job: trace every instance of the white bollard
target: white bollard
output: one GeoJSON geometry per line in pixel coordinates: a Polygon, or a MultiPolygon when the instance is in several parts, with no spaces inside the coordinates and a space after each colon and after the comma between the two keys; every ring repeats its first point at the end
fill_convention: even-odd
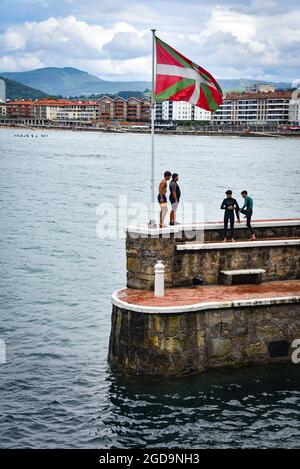
{"type": "Polygon", "coordinates": [[[154,267],[155,277],[154,296],[157,297],[163,297],[164,295],[164,273],[165,267],[162,261],[159,260],[154,267]]]}

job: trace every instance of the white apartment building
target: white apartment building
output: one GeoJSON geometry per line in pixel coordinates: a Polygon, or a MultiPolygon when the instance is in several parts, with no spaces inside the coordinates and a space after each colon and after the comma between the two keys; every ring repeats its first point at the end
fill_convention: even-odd
{"type": "Polygon", "coordinates": [[[76,120],[96,120],[98,112],[98,108],[97,104],[87,103],[77,102],[79,103],[71,103],[60,106],[57,112],[57,120],[65,120],[69,121],[76,120]]]}
{"type": "Polygon", "coordinates": [[[217,111],[212,114],[212,123],[221,124],[284,124],[289,122],[289,110],[292,91],[288,90],[280,91],[251,92],[237,93],[229,93],[224,96],[223,103],[217,111]]]}
{"type": "Polygon", "coordinates": [[[179,101],[173,101],[172,112],[172,116],[171,120],[179,121],[188,120],[192,120],[193,116],[193,111],[192,106],[189,102],[179,101]]]}
{"type": "Polygon", "coordinates": [[[32,107],[33,107],[33,116],[38,119],[53,120],[67,121],[78,120],[93,120],[97,119],[98,115],[98,106],[96,102],[90,102],[78,101],[74,102],[65,100],[41,100],[35,102],[32,107]]]}
{"type": "Polygon", "coordinates": [[[295,98],[297,99],[291,99],[290,103],[289,104],[289,120],[291,124],[296,125],[300,125],[300,98],[295,98]]]}
{"type": "Polygon", "coordinates": [[[212,114],[211,111],[208,111],[197,106],[194,106],[194,120],[197,121],[210,121],[211,119],[212,114]]]}
{"type": "Polygon", "coordinates": [[[198,121],[210,121],[211,117],[211,112],[205,110],[193,105],[188,102],[180,101],[165,101],[161,102],[156,102],[156,120],[175,121],[189,121],[193,120],[198,121]]]}

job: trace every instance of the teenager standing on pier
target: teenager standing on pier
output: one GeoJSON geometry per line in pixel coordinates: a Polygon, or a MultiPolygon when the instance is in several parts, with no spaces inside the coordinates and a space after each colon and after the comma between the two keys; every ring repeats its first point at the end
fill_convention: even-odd
{"type": "Polygon", "coordinates": [[[243,206],[240,211],[245,217],[247,222],[247,226],[250,236],[250,240],[254,240],[257,238],[256,237],[253,230],[251,226],[251,219],[253,212],[253,200],[248,194],[246,190],[242,190],[241,194],[244,199],[244,202],[243,206]]]}
{"type": "Polygon", "coordinates": [[[226,193],[226,197],[227,196],[223,201],[221,205],[221,210],[225,210],[224,217],[224,242],[228,241],[227,240],[228,227],[228,223],[230,223],[230,234],[232,242],[234,242],[234,224],[235,218],[234,213],[235,213],[238,220],[238,222],[240,222],[239,211],[239,206],[237,202],[232,196],[232,191],[227,189],[226,193]]]}
{"type": "Polygon", "coordinates": [[[158,201],[160,205],[160,228],[164,228],[168,225],[165,225],[164,220],[168,210],[166,192],[167,194],[167,182],[170,180],[171,176],[171,172],[167,170],[164,174],[164,178],[160,181],[159,188],[158,201]]]}
{"type": "Polygon", "coordinates": [[[179,177],[177,173],[173,173],[172,176],[172,180],[169,186],[170,190],[170,195],[169,199],[171,204],[172,209],[170,213],[170,225],[174,225],[177,224],[176,221],[176,213],[178,206],[181,194],[180,187],[179,189],[178,181],[179,177]]]}

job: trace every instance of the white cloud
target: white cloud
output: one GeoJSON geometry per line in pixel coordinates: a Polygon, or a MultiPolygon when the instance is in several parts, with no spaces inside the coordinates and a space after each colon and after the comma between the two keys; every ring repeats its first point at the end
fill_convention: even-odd
{"type": "Polygon", "coordinates": [[[3,39],[2,39],[4,47],[7,51],[12,51],[24,48],[26,42],[23,36],[17,32],[10,29],[8,29],[3,36],[3,39]]]}
{"type": "Polygon", "coordinates": [[[150,73],[150,60],[151,42],[150,33],[144,30],[138,30],[131,25],[123,21],[114,24],[109,28],[79,20],[73,15],[63,18],[56,18],[52,17],[40,22],[28,22],[10,27],[0,38],[0,48],[4,53],[0,66],[2,71],[29,70],[45,63],[49,66],[71,66],[80,67],[99,76],[124,78],[136,75],[137,79],[149,79],[150,73]],[[145,35],[149,37],[145,40],[145,35]]]}
{"type": "Polygon", "coordinates": [[[229,33],[239,41],[240,43],[245,44],[254,52],[263,52],[265,49],[265,44],[257,40],[256,31],[256,17],[239,13],[223,7],[216,7],[213,11],[210,19],[207,23],[203,36],[205,38],[209,37],[212,33],[219,32],[229,33]]]}
{"type": "Polygon", "coordinates": [[[27,50],[36,51],[44,50],[46,53],[55,51],[72,55],[83,54],[86,52],[101,53],[103,45],[114,37],[114,30],[107,30],[99,25],[90,25],[83,21],[78,21],[75,16],[71,15],[64,18],[56,18],[52,17],[44,21],[38,22],[25,22],[24,24],[11,27],[4,34],[0,41],[0,46],[2,43],[7,51],[12,51],[26,48],[27,50]]]}
{"type": "MultiPolygon", "coordinates": [[[[241,76],[249,76],[255,78],[259,69],[263,74],[263,69],[273,69],[273,74],[282,72],[283,67],[288,74],[289,67],[293,67],[298,55],[300,40],[300,9],[286,14],[260,15],[248,14],[244,12],[232,10],[231,8],[217,6],[212,11],[211,16],[200,33],[189,36],[192,42],[196,44],[198,53],[210,60],[207,51],[209,50],[214,63],[226,70],[226,66],[231,67],[235,65],[241,76]],[[246,70],[251,73],[246,75],[246,70]]],[[[288,81],[292,77],[288,75],[284,79],[288,81]]]]}
{"type": "Polygon", "coordinates": [[[47,66],[47,64],[39,60],[36,56],[26,53],[20,56],[9,56],[5,55],[0,57],[0,70],[7,72],[17,72],[23,70],[31,70],[47,66]]]}
{"type": "Polygon", "coordinates": [[[151,51],[151,37],[150,32],[143,33],[133,32],[118,32],[113,38],[112,40],[104,45],[103,48],[112,58],[121,59],[133,58],[143,56],[150,55],[151,51]]]}
{"type": "Polygon", "coordinates": [[[108,54],[103,50],[103,46],[111,41],[119,34],[135,34],[136,31],[134,27],[124,22],[117,22],[110,28],[104,28],[102,25],[92,24],[79,20],[73,15],[62,18],[56,18],[52,17],[40,22],[32,22],[26,21],[24,24],[12,26],[0,37],[0,48],[6,52],[13,52],[23,50],[39,53],[51,58],[52,54],[56,54],[67,57],[102,56],[108,57],[108,54]]]}
{"type": "Polygon", "coordinates": [[[71,66],[71,65],[84,70],[89,70],[91,74],[97,75],[108,80],[117,81],[151,81],[151,60],[150,55],[146,57],[141,57],[122,60],[113,59],[97,60],[80,60],[72,61],[72,64],[67,61],[66,66],[71,66]]]}
{"type": "MultiPolygon", "coordinates": [[[[84,20],[72,14],[63,17],[55,16],[39,21],[29,21],[9,26],[0,37],[0,71],[19,70],[28,70],[42,66],[72,66],[81,68],[105,79],[137,79],[150,80],[151,70],[151,48],[150,25],[157,24],[160,36],[180,51],[220,78],[241,77],[255,78],[263,76],[277,78],[287,81],[299,75],[300,10],[296,8],[280,13],[283,3],[275,0],[253,0],[249,2],[239,2],[232,0],[232,6],[223,6],[226,0],[220,0],[217,6],[204,6],[208,16],[202,17],[203,10],[199,2],[189,0],[186,8],[182,10],[182,4],[174,0],[162,2],[160,14],[157,13],[157,0],[153,1],[149,7],[144,0],[140,3],[116,0],[112,0],[103,7],[91,0],[85,0],[81,5],[95,6],[95,17],[99,18],[103,10],[103,20],[84,20]]],[[[78,0],[68,0],[74,11],[79,9],[78,0]]]]}

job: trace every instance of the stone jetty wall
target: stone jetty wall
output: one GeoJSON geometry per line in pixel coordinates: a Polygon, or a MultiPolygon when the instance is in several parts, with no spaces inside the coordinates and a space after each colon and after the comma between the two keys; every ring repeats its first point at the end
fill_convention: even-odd
{"type": "Polygon", "coordinates": [[[191,286],[194,277],[202,277],[204,284],[217,284],[219,281],[219,272],[222,270],[232,270],[258,268],[263,268],[266,272],[263,276],[263,281],[284,280],[300,279],[300,245],[293,246],[274,246],[243,248],[223,249],[191,251],[180,251],[176,253],[176,259],[174,263],[174,270],[172,278],[172,285],[177,287],[182,286],[191,286]]]}
{"type": "MultiPolygon", "coordinates": [[[[150,231],[141,232],[129,230],[126,240],[127,274],[127,286],[132,288],[153,289],[154,281],[154,264],[161,259],[165,265],[165,281],[166,287],[183,286],[191,286],[194,277],[201,277],[204,284],[213,284],[218,283],[219,270],[227,269],[262,268],[267,271],[263,280],[280,280],[300,278],[300,258],[299,245],[289,246],[242,247],[231,249],[212,249],[193,251],[178,251],[177,246],[193,241],[190,231],[167,233],[165,237],[160,234],[149,235],[150,231]]],[[[300,222],[281,224],[268,222],[264,227],[261,222],[258,227],[253,223],[257,235],[257,239],[272,240],[280,238],[285,238],[289,239],[300,238],[300,222]]],[[[204,231],[204,242],[219,241],[223,238],[222,226],[211,225],[207,224],[204,231]]],[[[236,231],[236,240],[242,240],[248,236],[246,227],[239,227],[236,231]]],[[[196,240],[202,237],[196,233],[196,240]]]]}
{"type": "Polygon", "coordinates": [[[113,370],[128,374],[137,375],[185,376],[200,373],[207,369],[214,369],[224,367],[235,367],[283,362],[291,362],[291,357],[293,340],[300,337],[300,303],[296,301],[288,303],[264,305],[254,304],[248,307],[237,307],[170,314],[161,312],[148,314],[132,311],[113,305],[111,333],[109,351],[109,362],[113,370]]]}

